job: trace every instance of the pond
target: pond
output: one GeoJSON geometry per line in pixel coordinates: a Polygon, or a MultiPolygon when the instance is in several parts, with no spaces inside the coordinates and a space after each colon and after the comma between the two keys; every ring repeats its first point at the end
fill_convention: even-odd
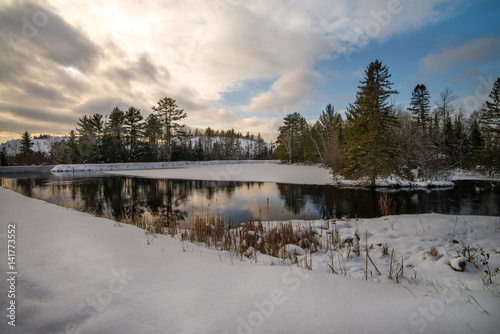
{"type": "MultiPolygon", "coordinates": [[[[0,185],[25,195],[59,205],[93,213],[100,216],[111,216],[115,218],[135,215],[174,219],[185,227],[189,227],[197,215],[221,215],[226,223],[238,224],[249,219],[276,220],[352,217],[367,218],[381,216],[378,206],[379,196],[386,190],[350,189],[340,189],[333,186],[284,184],[256,182],[224,182],[189,180],[154,179],[109,175],[96,173],[56,175],[46,174],[30,174],[2,175],[0,185]]],[[[388,194],[394,204],[394,214],[439,213],[473,215],[500,215],[500,183],[488,181],[457,181],[454,188],[444,189],[416,189],[391,190],[388,194]]]]}

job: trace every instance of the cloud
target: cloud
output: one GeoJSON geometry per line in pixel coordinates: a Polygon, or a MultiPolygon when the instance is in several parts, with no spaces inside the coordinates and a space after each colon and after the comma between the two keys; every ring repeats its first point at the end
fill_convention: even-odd
{"type": "Polygon", "coordinates": [[[70,25],[59,16],[53,12],[51,7],[43,7],[31,2],[19,1],[3,8],[0,14],[0,30],[5,32],[2,43],[11,52],[13,51],[33,59],[38,57],[55,62],[61,66],[76,68],[83,72],[92,70],[101,54],[100,48],[86,36],[70,25]]]}
{"type": "Polygon", "coordinates": [[[481,63],[493,57],[498,61],[498,54],[500,54],[500,38],[494,38],[488,37],[475,40],[456,47],[450,47],[441,49],[439,52],[427,55],[427,56],[419,61],[424,70],[435,73],[442,74],[449,72],[451,68],[469,65],[475,63],[481,63]]]}
{"type": "MultiPolygon", "coordinates": [[[[91,2],[50,0],[42,4],[34,1],[13,1],[0,4],[0,115],[11,113],[5,106],[36,105],[42,115],[49,115],[49,119],[66,125],[72,117],[74,125],[67,125],[67,132],[76,126],[76,122],[83,114],[108,113],[116,106],[123,108],[134,104],[146,117],[158,100],[166,96],[174,98],[189,115],[188,121],[201,119],[215,128],[244,125],[276,133],[276,124],[270,120],[282,118],[276,111],[295,111],[305,107],[320,95],[317,88],[324,80],[314,67],[318,59],[334,58],[361,49],[372,40],[377,41],[445,19],[466,2],[446,0],[401,1],[397,11],[387,7],[394,1],[328,0],[295,1],[286,0],[223,1],[223,11],[216,1],[183,0],[143,1],[97,0],[91,2]],[[265,80],[273,82],[268,91],[255,93],[241,109],[248,112],[259,112],[259,118],[247,118],[248,114],[223,114],[230,108],[224,104],[223,93],[236,89],[245,89],[248,84],[265,80]],[[378,34],[366,34],[371,23],[380,26],[378,34]],[[64,115],[64,119],[54,119],[53,114],[64,115]],[[388,10],[391,17],[383,17],[388,10]]],[[[26,128],[41,128],[41,123],[24,118],[26,128]]],[[[40,131],[49,132],[60,125],[46,123],[40,131]]]]}
{"type": "Polygon", "coordinates": [[[308,102],[315,97],[319,96],[318,92],[314,90],[314,86],[320,83],[324,78],[317,72],[304,69],[298,69],[288,72],[276,81],[268,92],[262,93],[251,99],[250,105],[244,110],[248,112],[275,112],[286,111],[283,116],[290,112],[296,111],[303,107],[307,106],[308,102]]]}

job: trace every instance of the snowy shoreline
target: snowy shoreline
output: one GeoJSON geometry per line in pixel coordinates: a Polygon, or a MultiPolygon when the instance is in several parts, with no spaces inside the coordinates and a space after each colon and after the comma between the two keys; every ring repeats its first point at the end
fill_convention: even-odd
{"type": "MultiPolygon", "coordinates": [[[[24,333],[95,333],[114,332],[161,333],[331,333],[332,328],[341,333],[414,333],[420,332],[491,333],[496,331],[500,314],[499,278],[494,276],[492,285],[481,280],[482,270],[467,262],[464,272],[455,271],[451,266],[461,261],[452,245],[468,245],[481,248],[490,254],[489,264],[492,269],[500,266],[499,243],[500,217],[438,215],[434,214],[394,216],[371,219],[336,221],[335,228],[341,238],[347,240],[359,229],[361,238],[361,255],[335,256],[334,266],[338,272],[344,271],[345,275],[329,273],[329,257],[325,249],[312,254],[312,270],[303,269],[299,264],[307,254],[307,249],[298,249],[299,265],[288,264],[257,252],[257,261],[201,244],[195,244],[165,235],[149,234],[138,228],[25,197],[12,191],[0,188],[0,226],[6,233],[8,225],[16,224],[17,279],[19,283],[16,297],[17,317],[16,327],[24,333]],[[398,284],[388,278],[390,256],[382,255],[382,244],[395,249],[397,262],[404,258],[404,272],[398,284]],[[370,263],[368,281],[363,280],[365,264],[365,232],[368,237],[370,256],[382,274],[378,276],[370,263]],[[431,255],[432,247],[436,247],[436,255],[431,255]]],[[[320,221],[291,221],[293,225],[308,224],[324,238],[334,225],[320,221]]],[[[0,283],[1,302],[6,311],[7,281],[0,283]]],[[[7,255],[7,234],[2,233],[0,251],[7,255]]],[[[0,332],[6,332],[10,329],[5,318],[0,324],[0,332]]],[[[7,261],[0,261],[0,271],[7,272],[7,261]]]]}

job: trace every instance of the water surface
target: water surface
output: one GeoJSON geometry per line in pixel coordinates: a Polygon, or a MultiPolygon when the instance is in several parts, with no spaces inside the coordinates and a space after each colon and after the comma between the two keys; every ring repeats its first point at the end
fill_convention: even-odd
{"type": "MultiPolygon", "coordinates": [[[[185,226],[189,226],[197,215],[222,215],[226,223],[230,222],[237,224],[250,219],[275,220],[331,218],[344,216],[366,218],[380,216],[378,200],[383,190],[363,189],[340,189],[333,186],[321,185],[305,185],[256,182],[225,182],[190,180],[153,179],[111,175],[93,173],[56,175],[46,174],[27,174],[7,175],[1,176],[1,186],[31,197],[40,199],[59,205],[93,212],[98,215],[120,217],[133,215],[159,217],[169,220],[173,219],[185,226]]],[[[390,191],[389,195],[394,204],[394,214],[438,213],[476,215],[500,215],[500,183],[487,181],[457,181],[453,189],[427,189],[390,191]]]]}

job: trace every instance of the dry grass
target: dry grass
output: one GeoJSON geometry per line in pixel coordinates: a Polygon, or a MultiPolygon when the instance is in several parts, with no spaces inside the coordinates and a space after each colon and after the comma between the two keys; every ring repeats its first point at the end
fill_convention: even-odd
{"type": "Polygon", "coordinates": [[[393,198],[389,196],[387,192],[384,193],[379,195],[378,203],[378,207],[380,212],[383,216],[388,216],[394,214],[396,205],[392,199],[393,198]]]}
{"type": "Polygon", "coordinates": [[[432,246],[428,254],[431,256],[435,257],[439,256],[439,253],[436,247],[434,246],[432,246]]]}
{"type": "MultiPolygon", "coordinates": [[[[236,257],[245,257],[258,263],[258,255],[263,254],[276,258],[286,265],[296,264],[312,271],[313,266],[313,254],[321,250],[326,254],[331,273],[347,275],[345,264],[345,258],[359,256],[366,250],[366,261],[370,261],[378,274],[380,274],[369,254],[367,247],[361,246],[359,230],[357,224],[353,235],[342,237],[337,229],[336,220],[326,220],[320,228],[305,220],[303,224],[294,224],[285,221],[275,222],[256,220],[250,220],[237,225],[225,223],[224,216],[216,215],[199,215],[195,216],[191,227],[186,229],[177,227],[180,225],[174,219],[161,216],[152,216],[140,213],[132,214],[124,213],[118,218],[113,218],[108,206],[99,212],[88,208],[69,204],[68,206],[83,212],[87,212],[99,217],[103,217],[115,220],[118,227],[125,223],[145,230],[147,245],[152,243],[156,234],[169,235],[180,239],[182,243],[189,242],[195,244],[199,244],[222,251],[229,251],[236,257]],[[299,252],[294,251],[294,246],[300,247],[299,252]]],[[[389,246],[385,245],[384,249],[386,254],[389,246]]]]}

